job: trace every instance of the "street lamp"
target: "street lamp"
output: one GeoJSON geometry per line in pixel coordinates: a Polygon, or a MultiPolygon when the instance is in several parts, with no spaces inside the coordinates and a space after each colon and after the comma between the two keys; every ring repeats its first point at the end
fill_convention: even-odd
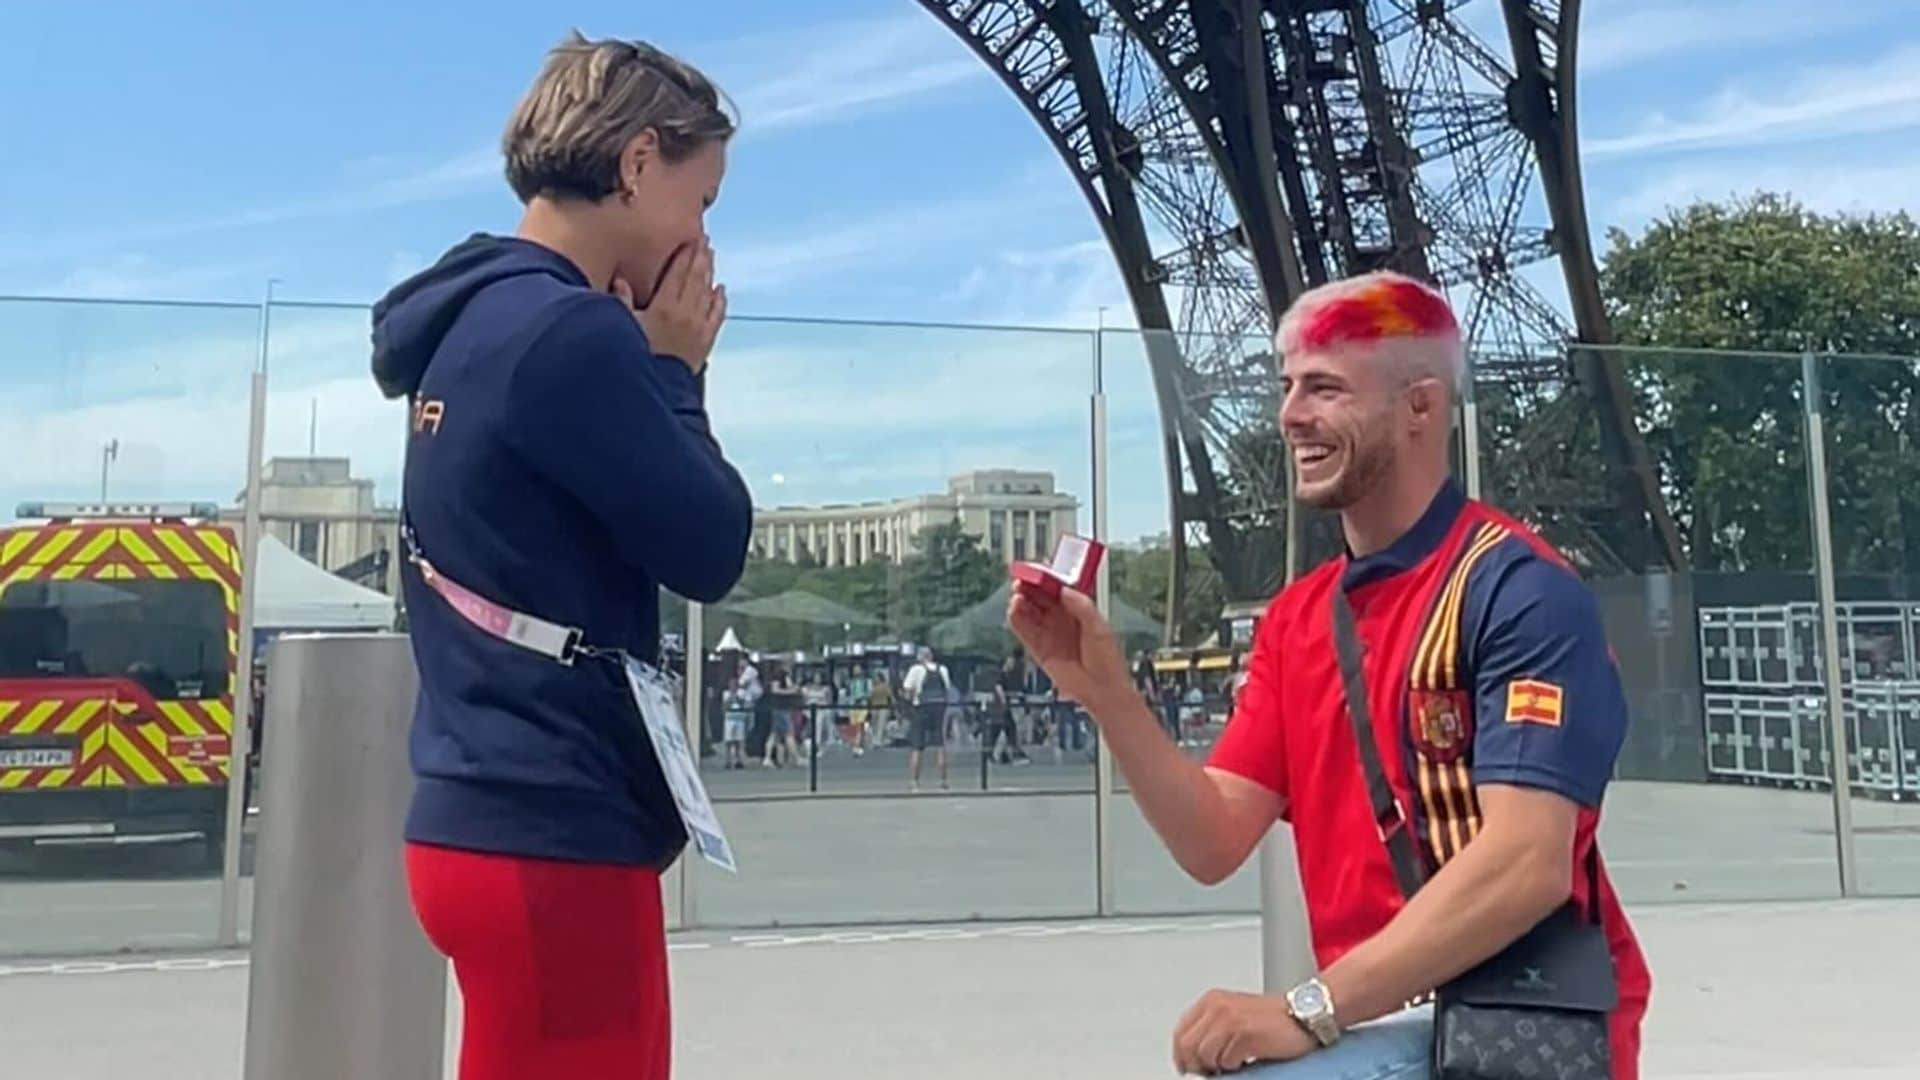
{"type": "Polygon", "coordinates": [[[117,458],[119,445],[117,438],[110,441],[103,446],[100,492],[100,500],[104,504],[108,497],[108,483],[110,466],[117,458]]]}

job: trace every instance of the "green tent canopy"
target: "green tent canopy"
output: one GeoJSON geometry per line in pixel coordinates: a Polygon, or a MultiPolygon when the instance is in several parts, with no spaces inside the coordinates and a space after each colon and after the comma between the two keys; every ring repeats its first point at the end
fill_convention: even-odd
{"type": "Polygon", "coordinates": [[[747,617],[788,621],[827,626],[848,626],[869,627],[881,625],[881,620],[848,606],[806,591],[796,589],[768,597],[725,603],[720,606],[723,610],[747,617]]]}
{"type": "MultiPolygon", "coordinates": [[[[937,649],[953,653],[980,653],[998,655],[1011,651],[1016,643],[1006,625],[1006,616],[1011,596],[1011,582],[1006,582],[985,600],[960,614],[935,624],[928,633],[929,643],[937,649]]],[[[1155,647],[1162,642],[1162,627],[1158,622],[1115,595],[1111,600],[1110,621],[1127,649],[1155,647]]]]}

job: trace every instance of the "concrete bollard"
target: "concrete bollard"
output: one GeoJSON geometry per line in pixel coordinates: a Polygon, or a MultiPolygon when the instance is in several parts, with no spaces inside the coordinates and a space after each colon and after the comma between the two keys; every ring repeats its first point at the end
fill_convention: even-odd
{"type": "Polygon", "coordinates": [[[1258,859],[1261,906],[1262,972],[1263,990],[1269,994],[1284,994],[1313,975],[1318,967],[1313,950],[1302,888],[1298,876],[1295,848],[1290,826],[1277,822],[1261,842],[1258,859]]]}
{"type": "Polygon", "coordinates": [[[446,964],[426,940],[411,911],[404,872],[401,828],[412,785],[407,756],[407,732],[418,682],[406,637],[393,634],[325,634],[284,638],[274,645],[263,727],[262,809],[256,859],[252,956],[244,1074],[247,1080],[442,1080],[448,995],[446,964]]]}

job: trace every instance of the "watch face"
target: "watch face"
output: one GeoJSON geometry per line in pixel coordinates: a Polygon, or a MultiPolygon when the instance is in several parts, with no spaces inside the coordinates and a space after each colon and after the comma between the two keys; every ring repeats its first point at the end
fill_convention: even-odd
{"type": "Polygon", "coordinates": [[[1300,1015],[1311,1016],[1326,1011],[1327,1005],[1325,992],[1318,984],[1308,983],[1296,989],[1292,994],[1294,1008],[1300,1015]]]}

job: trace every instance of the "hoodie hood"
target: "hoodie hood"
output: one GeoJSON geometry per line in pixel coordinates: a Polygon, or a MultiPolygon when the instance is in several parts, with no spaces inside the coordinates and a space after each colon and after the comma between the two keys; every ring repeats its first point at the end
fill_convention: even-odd
{"type": "Polygon", "coordinates": [[[372,309],[372,371],[382,393],[389,398],[407,396],[417,390],[438,347],[468,303],[482,290],[505,279],[527,274],[546,274],[582,288],[590,285],[578,267],[561,254],[529,241],[478,234],[448,251],[436,264],[394,287],[372,309]]]}

